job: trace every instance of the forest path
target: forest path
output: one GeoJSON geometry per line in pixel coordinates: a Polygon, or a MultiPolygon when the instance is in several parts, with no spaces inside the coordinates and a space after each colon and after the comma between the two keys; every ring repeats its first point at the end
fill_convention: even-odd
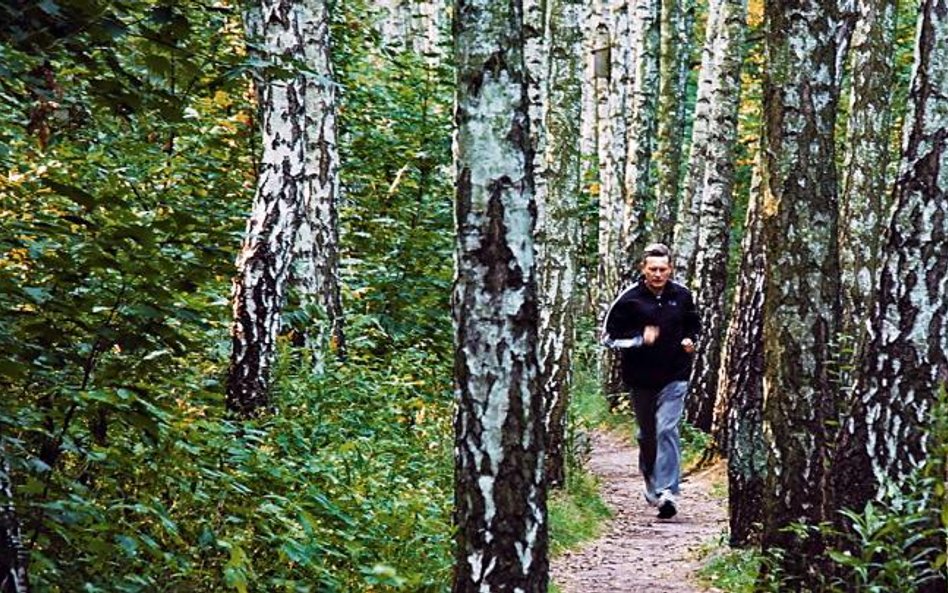
{"type": "Polygon", "coordinates": [[[596,431],[593,435],[593,449],[588,468],[599,478],[602,497],[613,513],[613,517],[600,537],[577,550],[564,553],[551,561],[551,577],[563,593],[696,593],[715,590],[698,585],[693,574],[702,565],[697,557],[699,549],[715,540],[727,527],[726,500],[712,495],[713,483],[727,480],[722,465],[714,466],[686,477],[681,485],[677,516],[668,520],[658,520],[655,509],[644,501],[642,481],[637,471],[637,450],[614,433],[596,431]]]}

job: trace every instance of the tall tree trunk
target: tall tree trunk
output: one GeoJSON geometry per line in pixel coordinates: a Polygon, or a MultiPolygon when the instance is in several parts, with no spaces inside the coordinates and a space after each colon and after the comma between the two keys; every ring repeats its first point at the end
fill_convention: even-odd
{"type": "Polygon", "coordinates": [[[710,432],[718,384],[718,375],[726,309],[725,294],[735,171],[735,147],[737,136],[746,13],[746,0],[725,0],[721,5],[721,12],[716,20],[717,30],[707,33],[714,36],[713,53],[715,57],[711,73],[712,85],[708,115],[709,129],[704,166],[704,178],[699,192],[701,196],[701,223],[698,230],[697,254],[695,270],[696,302],[701,316],[702,338],[698,347],[687,406],[687,419],[702,431],[710,432]]]}
{"type": "MultiPolygon", "coordinates": [[[[599,79],[607,89],[600,99],[599,132],[600,173],[598,250],[599,254],[598,284],[600,297],[599,306],[600,323],[604,319],[610,304],[620,290],[620,258],[622,254],[620,237],[625,211],[625,191],[624,184],[626,164],[626,107],[629,95],[630,58],[629,43],[629,6],[627,0],[623,0],[609,9],[603,8],[605,21],[611,24],[605,32],[609,40],[609,75],[607,79],[599,79]]],[[[614,351],[603,349],[600,361],[600,377],[604,392],[611,403],[615,403],[622,390],[618,358],[614,351]]]]}
{"type": "Polygon", "coordinates": [[[503,2],[457,0],[455,31],[457,73],[456,162],[457,278],[453,295],[455,327],[456,455],[455,517],[457,536],[454,593],[522,590],[526,593],[545,592],[548,572],[546,498],[544,475],[543,403],[537,380],[537,306],[533,238],[535,219],[527,89],[523,50],[522,5],[518,0],[503,2]]]}
{"type": "Polygon", "coordinates": [[[547,140],[545,158],[549,175],[546,201],[537,200],[538,210],[537,256],[540,311],[539,342],[540,383],[545,403],[546,471],[548,486],[559,487],[565,483],[566,458],[565,441],[566,413],[570,392],[572,354],[574,339],[576,260],[580,243],[578,202],[581,186],[582,155],[578,150],[582,121],[583,0],[549,0],[550,15],[548,25],[549,51],[548,105],[557,107],[545,109],[547,140]]]}
{"type": "Polygon", "coordinates": [[[691,0],[661,0],[659,68],[660,79],[657,115],[657,135],[655,155],[656,187],[652,239],[668,244],[673,243],[674,218],[677,208],[681,172],[682,148],[685,127],[684,108],[687,80],[691,55],[691,30],[693,4],[691,0]]]}
{"type": "Polygon", "coordinates": [[[22,537],[20,524],[14,501],[13,483],[6,455],[5,447],[0,442],[0,593],[28,593],[30,589],[28,579],[29,550],[25,547],[22,537]]]}
{"type": "Polygon", "coordinates": [[[896,0],[858,0],[859,15],[852,38],[851,74],[852,80],[844,160],[844,180],[840,202],[840,250],[843,305],[843,333],[855,337],[861,332],[862,322],[871,309],[871,299],[875,291],[882,227],[891,202],[886,172],[889,161],[889,142],[892,88],[894,82],[893,51],[896,17],[896,0]]]}
{"type": "MultiPolygon", "coordinates": [[[[275,353],[275,345],[291,262],[293,245],[299,225],[305,190],[305,85],[301,76],[281,78],[266,75],[262,91],[262,122],[263,148],[256,194],[241,250],[237,259],[237,274],[233,281],[232,353],[227,386],[227,407],[244,415],[251,415],[267,405],[270,373],[275,353]]],[[[262,51],[274,64],[299,62],[304,57],[301,12],[292,0],[265,0],[262,4],[262,51]]]]}
{"type": "Polygon", "coordinates": [[[651,230],[647,228],[648,214],[653,205],[654,196],[652,191],[650,170],[656,135],[659,70],[659,16],[660,0],[634,0],[634,9],[630,22],[632,65],[634,69],[631,82],[629,112],[626,135],[627,151],[625,174],[625,212],[623,218],[620,276],[624,284],[630,283],[638,274],[638,264],[643,249],[650,238],[651,230]]]}
{"type": "Polygon", "coordinates": [[[755,173],[747,212],[738,279],[734,296],[732,313],[723,347],[713,434],[716,449],[727,455],[730,543],[734,546],[748,545],[759,531],[767,467],[767,450],[763,432],[763,376],[764,370],[763,337],[766,257],[766,247],[763,238],[759,168],[755,173]]]}
{"type": "Polygon", "coordinates": [[[339,161],[335,124],[336,95],[331,62],[331,46],[328,7],[324,0],[304,0],[302,7],[305,11],[303,23],[304,47],[306,62],[311,73],[305,76],[305,124],[306,148],[304,206],[295,244],[293,280],[300,294],[301,306],[319,315],[308,321],[306,327],[300,329],[297,344],[307,348],[314,371],[321,372],[327,350],[341,357],[345,354],[344,325],[338,266],[339,241],[337,203],[339,192],[339,161]]]}
{"type": "Polygon", "coordinates": [[[860,508],[879,494],[880,487],[888,477],[899,481],[926,458],[930,435],[928,421],[939,391],[948,381],[948,193],[948,131],[944,120],[948,102],[948,1],[926,0],[920,7],[916,53],[908,113],[905,119],[901,167],[894,194],[895,204],[884,246],[881,274],[869,341],[863,346],[854,395],[843,420],[830,481],[833,508],[860,508]]]}
{"type": "Polygon", "coordinates": [[[764,83],[764,220],[768,259],[764,336],[765,344],[765,430],[771,438],[763,539],[764,549],[780,548],[786,551],[780,560],[789,588],[813,586],[807,567],[822,551],[819,537],[801,538],[785,528],[799,520],[815,526],[823,519],[821,507],[821,481],[824,470],[828,421],[835,418],[834,407],[838,394],[827,365],[833,355],[830,347],[838,332],[839,308],[839,269],[837,243],[837,207],[834,141],[837,94],[835,74],[835,4],[829,0],[774,0],[765,5],[767,78],[764,83]]]}
{"type": "Polygon", "coordinates": [[[708,136],[710,128],[709,112],[713,87],[713,69],[715,57],[715,33],[720,27],[719,22],[722,9],[723,0],[709,0],[705,33],[692,128],[688,166],[681,197],[678,203],[674,229],[674,248],[676,276],[680,282],[693,289],[695,288],[694,278],[700,217],[701,187],[703,183],[708,136]]]}

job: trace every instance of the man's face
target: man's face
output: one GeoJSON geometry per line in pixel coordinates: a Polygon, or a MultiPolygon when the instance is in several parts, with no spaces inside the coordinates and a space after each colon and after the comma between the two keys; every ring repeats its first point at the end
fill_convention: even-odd
{"type": "Polygon", "coordinates": [[[668,256],[647,256],[642,265],[642,273],[644,274],[646,286],[653,291],[660,292],[664,287],[670,277],[672,269],[668,256]]]}

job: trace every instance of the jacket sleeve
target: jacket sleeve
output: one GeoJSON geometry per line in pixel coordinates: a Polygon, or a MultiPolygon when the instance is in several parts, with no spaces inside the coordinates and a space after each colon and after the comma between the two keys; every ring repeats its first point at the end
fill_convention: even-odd
{"type": "Polygon", "coordinates": [[[607,314],[603,326],[601,340],[604,345],[611,348],[636,348],[642,346],[642,329],[634,318],[634,309],[630,302],[626,301],[620,296],[613,304],[607,314]]]}

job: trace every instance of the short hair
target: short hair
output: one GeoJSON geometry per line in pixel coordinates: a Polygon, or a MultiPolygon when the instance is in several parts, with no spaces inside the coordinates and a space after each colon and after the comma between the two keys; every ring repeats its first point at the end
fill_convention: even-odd
{"type": "Polygon", "coordinates": [[[667,257],[671,263],[671,251],[665,244],[659,243],[651,243],[645,247],[641,260],[644,264],[646,258],[651,257],[667,257]]]}

